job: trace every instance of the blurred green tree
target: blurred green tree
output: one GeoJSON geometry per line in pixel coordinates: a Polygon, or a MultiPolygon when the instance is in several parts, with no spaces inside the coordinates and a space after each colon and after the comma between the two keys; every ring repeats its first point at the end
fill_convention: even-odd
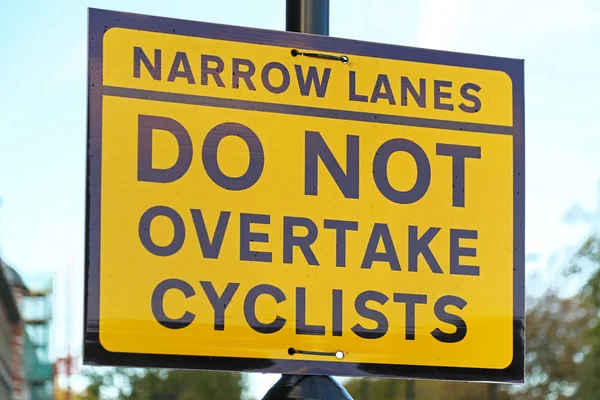
{"type": "Polygon", "coordinates": [[[578,360],[582,359],[580,380],[576,398],[583,400],[594,400],[599,398],[600,390],[600,326],[599,322],[600,312],[600,237],[597,235],[592,235],[586,241],[576,254],[575,272],[579,272],[583,270],[592,270],[591,276],[587,283],[581,290],[581,294],[588,308],[586,321],[587,329],[584,336],[585,344],[577,356],[578,360]]]}
{"type": "Polygon", "coordinates": [[[85,373],[89,383],[86,393],[85,400],[104,400],[110,398],[121,400],[234,400],[241,399],[244,388],[244,382],[241,373],[178,370],[167,370],[147,369],[149,370],[115,368],[99,370],[91,367],[85,373]]]}
{"type": "Polygon", "coordinates": [[[581,376],[581,363],[583,359],[583,350],[587,344],[587,334],[590,309],[584,297],[580,294],[565,298],[559,296],[555,290],[550,290],[543,296],[531,301],[532,305],[527,313],[526,326],[526,345],[525,384],[520,386],[507,388],[513,400],[538,399],[571,399],[577,390],[581,376]]]}
{"type": "MultiPolygon", "coordinates": [[[[508,393],[496,390],[494,398],[493,395],[494,385],[487,384],[441,381],[415,381],[415,399],[420,400],[485,400],[489,399],[502,400],[506,400],[510,399],[508,393]]],[[[407,400],[406,395],[406,380],[384,379],[353,379],[346,382],[345,387],[355,400],[407,400]]]]}

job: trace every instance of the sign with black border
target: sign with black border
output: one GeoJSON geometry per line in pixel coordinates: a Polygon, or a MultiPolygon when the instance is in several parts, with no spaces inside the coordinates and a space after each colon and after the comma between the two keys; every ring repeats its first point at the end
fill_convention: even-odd
{"type": "Polygon", "coordinates": [[[524,81],[523,60],[437,51],[311,35],[255,29],[92,9],[89,13],[89,57],[84,360],[85,364],[258,372],[509,382],[524,382],[524,81]],[[327,54],[329,58],[310,57],[303,53],[327,54]]]}

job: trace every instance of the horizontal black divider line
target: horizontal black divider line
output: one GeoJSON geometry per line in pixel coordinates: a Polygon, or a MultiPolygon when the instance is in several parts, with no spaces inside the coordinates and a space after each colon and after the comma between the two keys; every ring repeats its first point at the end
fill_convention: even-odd
{"type": "Polygon", "coordinates": [[[229,99],[197,95],[184,94],[109,86],[102,86],[102,94],[111,96],[154,101],[237,109],[293,115],[329,118],[397,125],[464,131],[483,133],[512,135],[514,129],[510,126],[504,126],[430,119],[341,110],[261,102],[233,99],[229,99]]]}

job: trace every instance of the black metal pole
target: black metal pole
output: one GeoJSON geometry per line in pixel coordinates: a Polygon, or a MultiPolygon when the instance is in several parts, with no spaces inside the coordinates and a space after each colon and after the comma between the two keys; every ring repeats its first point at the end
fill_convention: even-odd
{"type": "MultiPolygon", "coordinates": [[[[279,400],[292,399],[296,400],[307,399],[338,400],[353,400],[349,394],[339,383],[329,376],[307,375],[288,375],[284,374],[265,395],[262,400],[279,400]]],[[[329,0],[286,0],[286,31],[315,34],[329,36],[329,0]]]]}
{"type": "Polygon", "coordinates": [[[286,5],[286,31],[315,34],[329,36],[329,0],[287,0],[286,5]]]}
{"type": "Polygon", "coordinates": [[[284,374],[269,390],[265,395],[262,400],[336,400],[353,400],[347,391],[336,381],[331,376],[307,375],[300,375],[296,374],[288,375],[284,374]]]}

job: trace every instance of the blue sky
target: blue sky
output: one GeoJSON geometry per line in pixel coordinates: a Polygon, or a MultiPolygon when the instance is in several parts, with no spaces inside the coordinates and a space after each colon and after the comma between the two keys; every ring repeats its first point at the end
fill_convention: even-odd
{"type": "MultiPolygon", "coordinates": [[[[57,277],[56,320],[54,332],[60,339],[54,347],[54,354],[64,350],[66,303],[71,320],[68,332],[78,351],[81,341],[85,195],[87,7],[93,7],[212,22],[280,30],[285,29],[285,2],[281,0],[160,1],[148,0],[94,1],[56,0],[51,2],[35,0],[5,0],[0,2],[0,161],[0,247],[3,257],[26,275],[49,271],[57,277]],[[66,300],[64,279],[69,258],[73,266],[71,293],[66,300]]],[[[423,0],[418,2],[398,0],[331,0],[331,35],[345,38],[526,59],[526,235],[529,273],[538,271],[538,279],[529,288],[543,287],[555,280],[565,250],[577,245],[592,228],[600,231],[600,134],[595,118],[600,105],[600,51],[600,2],[593,0],[544,1],[540,0],[423,0]],[[576,206],[576,215],[587,217],[565,224],[565,214],[576,206]]],[[[253,377],[256,396],[263,394],[276,376],[253,377]]]]}

